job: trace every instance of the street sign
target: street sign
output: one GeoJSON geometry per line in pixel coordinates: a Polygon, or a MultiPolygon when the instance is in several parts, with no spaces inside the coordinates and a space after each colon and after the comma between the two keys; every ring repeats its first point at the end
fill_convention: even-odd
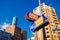
{"type": "Polygon", "coordinates": [[[35,26],[37,26],[43,23],[43,19],[42,15],[39,19],[34,22],[35,24],[35,26]]]}
{"type": "Polygon", "coordinates": [[[35,23],[35,27],[36,26],[40,25],[47,20],[46,16],[43,14],[38,18],[40,19],[38,19],[33,23],[35,23]]]}
{"type": "Polygon", "coordinates": [[[35,32],[33,31],[38,30],[42,28],[46,25],[48,24],[48,22],[46,17],[43,13],[37,20],[33,22],[33,23],[30,27],[30,31],[35,32]]]}
{"type": "Polygon", "coordinates": [[[29,18],[31,19],[29,20],[36,20],[40,17],[39,16],[30,12],[29,13],[28,12],[26,16],[29,18]]]}
{"type": "Polygon", "coordinates": [[[34,22],[31,26],[30,24],[30,31],[33,32],[35,28],[34,27],[34,22]]]}
{"type": "Polygon", "coordinates": [[[35,28],[34,29],[35,24],[33,22],[30,26],[30,31],[33,32],[35,28]]]}
{"type": "Polygon", "coordinates": [[[42,16],[45,22],[47,19],[46,17],[43,13],[42,16]]]}

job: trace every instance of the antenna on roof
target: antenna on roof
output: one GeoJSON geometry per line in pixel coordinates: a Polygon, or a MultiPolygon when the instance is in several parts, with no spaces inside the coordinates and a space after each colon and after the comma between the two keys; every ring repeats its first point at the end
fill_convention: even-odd
{"type": "Polygon", "coordinates": [[[38,0],[39,6],[41,5],[41,1],[39,0],[38,0]]]}
{"type": "Polygon", "coordinates": [[[41,10],[41,0],[38,0],[39,6],[39,14],[40,16],[42,11],[41,10]]]}

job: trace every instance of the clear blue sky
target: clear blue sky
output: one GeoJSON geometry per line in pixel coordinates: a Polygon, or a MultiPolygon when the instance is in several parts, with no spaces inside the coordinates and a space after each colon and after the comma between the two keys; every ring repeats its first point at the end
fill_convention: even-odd
{"type": "MultiPolygon", "coordinates": [[[[18,25],[17,26],[21,28],[23,29],[21,30],[26,30],[27,32],[27,36],[29,39],[32,35],[32,34],[29,30],[29,28],[30,22],[26,21],[24,17],[27,12],[32,12],[33,9],[38,6],[38,0],[0,0],[0,24],[6,21],[7,19],[9,23],[11,23],[13,16],[17,16],[18,20],[18,25]]],[[[59,16],[60,12],[60,1],[58,0],[41,0],[41,3],[44,2],[48,5],[49,5],[55,8],[56,10],[56,11],[58,18],[60,18],[60,14],[59,16]]]]}

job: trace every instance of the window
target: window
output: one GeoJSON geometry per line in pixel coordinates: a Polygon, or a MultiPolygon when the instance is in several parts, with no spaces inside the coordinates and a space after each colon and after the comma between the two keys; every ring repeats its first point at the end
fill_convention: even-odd
{"type": "Polygon", "coordinates": [[[54,26],[52,23],[51,26],[54,26]]]}
{"type": "Polygon", "coordinates": [[[52,17],[55,19],[57,19],[57,17],[52,17]]]}
{"type": "Polygon", "coordinates": [[[48,28],[45,29],[48,30],[48,28]]]}
{"type": "Polygon", "coordinates": [[[49,33],[48,30],[47,33],[49,33]]]}
{"type": "Polygon", "coordinates": [[[48,38],[51,36],[47,35],[47,39],[48,38]]]}
{"type": "Polygon", "coordinates": [[[52,23],[54,22],[49,22],[52,23]]]}
{"type": "Polygon", "coordinates": [[[60,31],[60,29],[57,30],[60,31]]]}
{"type": "Polygon", "coordinates": [[[60,36],[59,35],[59,40],[60,40],[60,36]]]}
{"type": "Polygon", "coordinates": [[[57,33],[60,34],[60,32],[57,33]]]}
{"type": "Polygon", "coordinates": [[[56,16],[56,14],[53,14],[53,16],[56,16]]]}
{"type": "Polygon", "coordinates": [[[54,22],[57,22],[57,20],[54,20],[54,22]]]}
{"type": "Polygon", "coordinates": [[[46,39],[49,40],[51,39],[46,39]]]}
{"type": "Polygon", "coordinates": [[[54,38],[56,38],[56,35],[54,35],[54,38]]]}
{"type": "Polygon", "coordinates": [[[59,24],[57,22],[54,24],[59,24]]]}

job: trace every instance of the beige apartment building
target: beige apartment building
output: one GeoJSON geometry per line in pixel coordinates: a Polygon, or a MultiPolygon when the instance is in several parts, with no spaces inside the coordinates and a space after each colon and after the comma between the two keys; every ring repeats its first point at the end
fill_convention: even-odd
{"type": "MultiPolygon", "coordinates": [[[[34,32],[35,34],[34,33],[35,37],[34,35],[35,39],[36,40],[60,40],[60,26],[59,21],[54,8],[45,4],[46,3],[43,3],[37,7],[34,9],[33,8],[33,13],[39,15],[44,14],[46,16],[49,23],[48,25],[43,28],[39,29],[39,30],[34,32]]],[[[37,25],[37,27],[38,27],[38,26],[37,25]]]]}

